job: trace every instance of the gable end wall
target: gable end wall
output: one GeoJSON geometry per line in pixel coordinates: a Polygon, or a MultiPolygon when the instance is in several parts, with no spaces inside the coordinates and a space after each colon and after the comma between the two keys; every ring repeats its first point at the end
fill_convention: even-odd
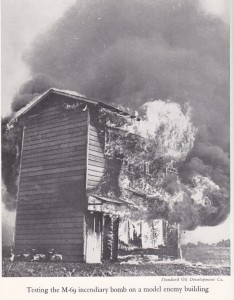
{"type": "Polygon", "coordinates": [[[83,111],[79,109],[65,109],[64,104],[70,103],[68,98],[56,95],[49,95],[50,99],[45,99],[28,113],[25,117],[25,124],[22,152],[18,200],[15,240],[15,252],[26,253],[32,249],[37,249],[38,252],[45,252],[52,249],[62,254],[64,261],[83,261],[84,257],[84,212],[86,205],[85,189],[86,175],[87,126],[87,111],[83,111]]]}

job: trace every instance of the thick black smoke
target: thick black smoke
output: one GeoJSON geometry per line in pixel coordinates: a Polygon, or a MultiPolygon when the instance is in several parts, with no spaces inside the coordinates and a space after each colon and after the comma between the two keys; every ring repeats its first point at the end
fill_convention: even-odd
{"type": "Polygon", "coordinates": [[[199,132],[194,149],[186,161],[180,167],[180,175],[185,182],[190,180],[194,173],[208,176],[225,191],[225,196],[220,195],[214,200],[220,208],[218,213],[209,220],[205,218],[201,225],[214,225],[224,220],[229,212],[229,197],[226,196],[229,192],[229,28],[218,18],[204,13],[196,0],[123,0],[115,1],[105,0],[83,1],[79,0],[47,33],[36,40],[31,50],[23,56],[31,71],[32,79],[21,88],[12,105],[14,111],[28,102],[35,93],[41,92],[53,84],[57,87],[79,91],[89,97],[98,98],[107,102],[113,102],[135,108],[152,99],[170,99],[183,105],[188,102],[193,110],[193,123],[199,128],[199,132]]]}
{"type": "Polygon", "coordinates": [[[48,76],[37,74],[30,80],[22,85],[15,97],[14,96],[13,102],[11,107],[13,111],[17,111],[28,103],[35,97],[52,87],[56,85],[59,88],[59,84],[54,81],[56,80],[54,80],[48,76]]]}

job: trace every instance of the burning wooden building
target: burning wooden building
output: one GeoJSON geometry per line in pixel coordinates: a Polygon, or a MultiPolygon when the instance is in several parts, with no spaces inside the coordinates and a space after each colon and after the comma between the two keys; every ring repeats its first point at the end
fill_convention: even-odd
{"type": "Polygon", "coordinates": [[[120,213],[129,210],[135,204],[126,197],[122,197],[118,187],[118,178],[115,174],[119,172],[121,159],[116,160],[106,156],[107,126],[108,122],[103,120],[105,116],[104,112],[109,112],[120,117],[132,119],[137,118],[104,103],[92,100],[73,92],[51,89],[46,92],[31,102],[17,113],[10,126],[16,124],[22,127],[22,144],[19,176],[18,203],[15,236],[15,253],[26,253],[34,249],[39,253],[46,253],[53,251],[62,255],[63,261],[70,261],[94,263],[98,263],[105,259],[117,259],[120,213]]]}

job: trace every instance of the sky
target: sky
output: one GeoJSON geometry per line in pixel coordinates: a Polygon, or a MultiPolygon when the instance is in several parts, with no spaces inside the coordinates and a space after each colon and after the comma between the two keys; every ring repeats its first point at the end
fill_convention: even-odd
{"type": "MultiPolygon", "coordinates": [[[[10,108],[12,99],[22,84],[30,78],[30,71],[22,58],[24,54],[31,46],[32,42],[36,41],[39,36],[45,32],[63,15],[66,10],[76,2],[75,0],[2,0],[2,59],[2,80],[1,84],[2,100],[2,117],[10,113],[10,108]]],[[[229,238],[230,219],[228,218],[225,222],[218,226],[214,227],[201,227],[193,231],[183,234],[183,240],[187,242],[193,242],[207,240],[208,235],[211,242],[215,242],[223,238],[229,238]]],[[[224,22],[229,23],[229,0],[200,0],[205,11],[220,17],[224,22]]]]}
{"type": "MultiPolygon", "coordinates": [[[[10,113],[10,107],[12,99],[22,83],[24,83],[30,76],[28,68],[22,59],[23,55],[37,36],[41,34],[50,28],[56,20],[60,18],[66,10],[76,2],[75,0],[2,0],[2,25],[1,49],[2,53],[2,83],[1,87],[2,99],[2,115],[5,116],[10,113]]],[[[200,0],[205,10],[210,13],[220,16],[225,22],[229,22],[229,0],[200,0]]]]}
{"type": "Polygon", "coordinates": [[[2,115],[5,116],[9,114],[11,102],[14,95],[24,81],[25,82],[30,76],[28,68],[22,59],[23,54],[30,46],[33,40],[39,35],[47,30],[54,22],[60,18],[68,7],[75,3],[75,0],[6,0],[2,1],[2,33],[1,44],[2,58],[1,56],[2,64],[2,115]]]}

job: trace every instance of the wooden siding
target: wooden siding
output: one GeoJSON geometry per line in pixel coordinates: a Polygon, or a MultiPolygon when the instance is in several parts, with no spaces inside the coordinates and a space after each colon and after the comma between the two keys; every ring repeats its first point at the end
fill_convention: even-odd
{"type": "Polygon", "coordinates": [[[104,145],[104,136],[102,136],[98,130],[98,129],[93,123],[91,119],[88,130],[88,146],[87,167],[87,190],[91,190],[97,187],[103,177],[105,169],[104,145]]]}
{"type": "Polygon", "coordinates": [[[32,109],[25,118],[26,127],[25,125],[18,198],[18,204],[16,225],[15,244],[16,252],[26,252],[34,248],[42,252],[54,249],[63,255],[63,260],[68,261],[83,261],[84,257],[84,224],[85,190],[86,166],[87,136],[87,117],[88,113],[78,109],[65,109],[64,104],[72,101],[62,96],[58,96],[53,95],[32,109]]]}

